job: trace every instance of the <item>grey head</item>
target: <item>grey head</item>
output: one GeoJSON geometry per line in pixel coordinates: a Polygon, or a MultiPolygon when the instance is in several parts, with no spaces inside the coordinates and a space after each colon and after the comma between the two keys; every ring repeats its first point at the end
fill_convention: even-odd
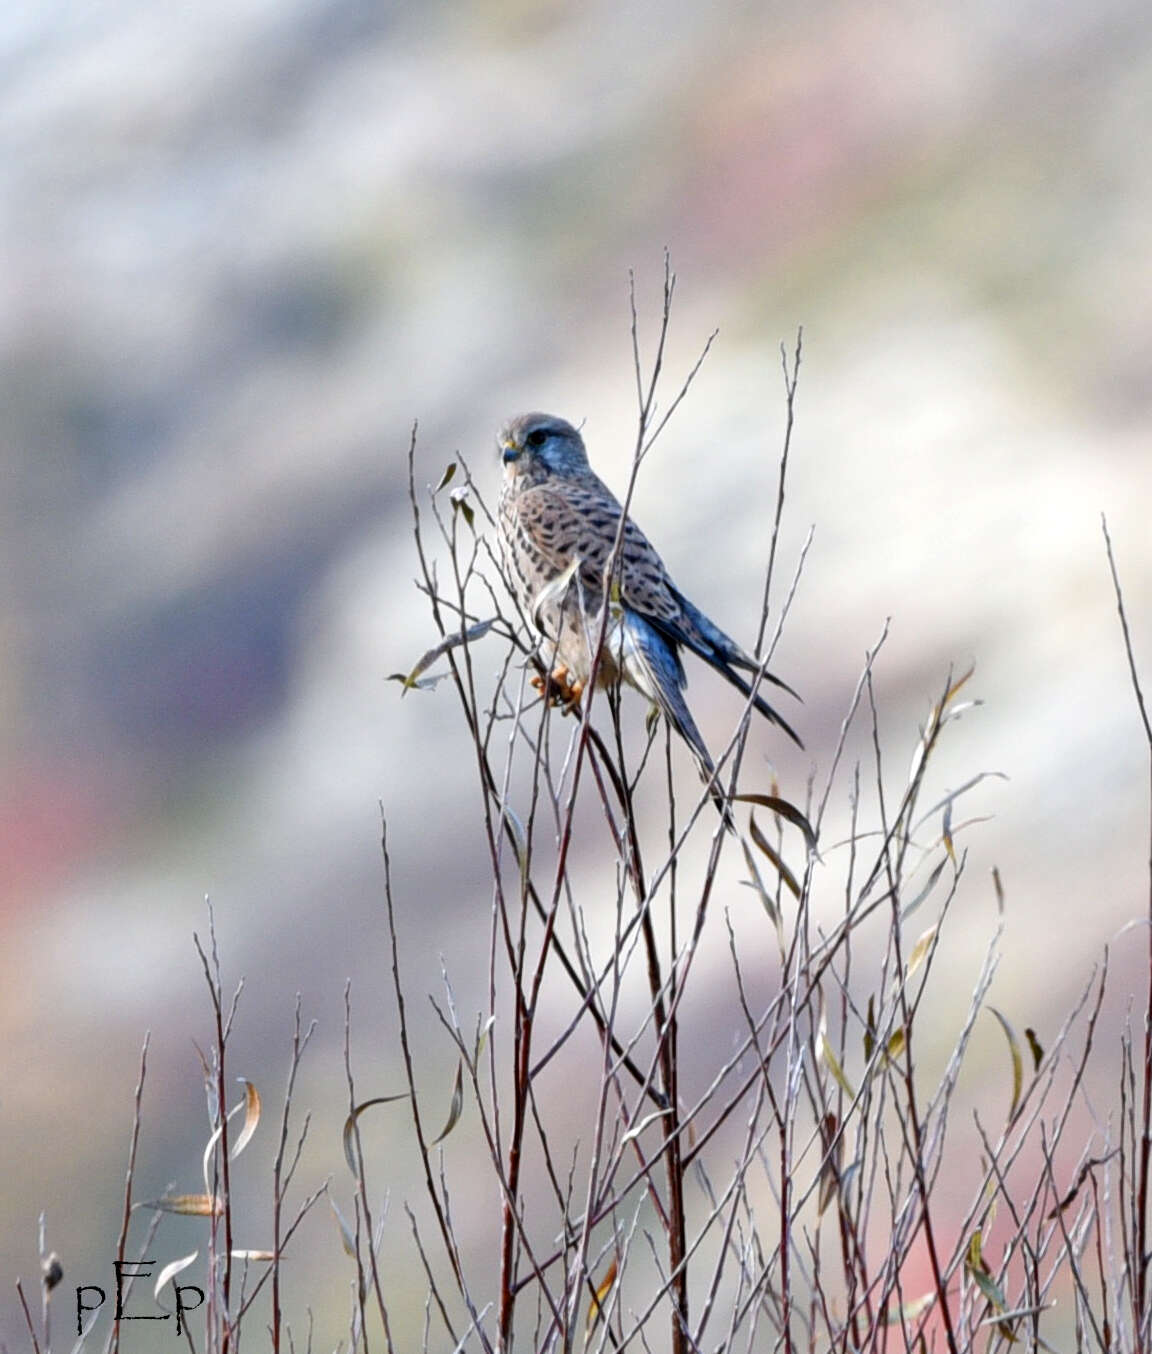
{"type": "Polygon", "coordinates": [[[516,474],[541,470],[562,476],[577,477],[588,472],[589,464],[582,437],[575,427],[562,418],[539,412],[533,412],[514,417],[505,424],[498,435],[498,445],[506,470],[516,474]]]}

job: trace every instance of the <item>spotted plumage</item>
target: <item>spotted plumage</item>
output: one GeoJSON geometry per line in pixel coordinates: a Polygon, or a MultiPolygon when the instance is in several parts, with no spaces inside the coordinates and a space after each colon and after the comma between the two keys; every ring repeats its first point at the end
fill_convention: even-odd
{"type": "MultiPolygon", "coordinates": [[[[532,412],[512,419],[500,432],[498,442],[505,470],[498,515],[505,561],[523,609],[543,637],[542,654],[577,698],[591,675],[593,647],[601,634],[606,569],[620,529],[621,504],[590,467],[581,434],[564,419],[532,412]]],[[[756,673],[759,665],[676,589],[659,556],[630,516],[624,522],[616,583],[610,588],[609,619],[597,677],[604,685],[622,679],[650,698],[689,745],[706,777],[713,771],[712,759],[683,697],[686,679],[678,650],[689,648],[748,697],[753,689],[743,673],[756,673]]],[[[798,736],[758,692],[753,701],[755,708],[799,744],[798,736]]],[[[767,673],[764,679],[791,690],[767,673]]]]}

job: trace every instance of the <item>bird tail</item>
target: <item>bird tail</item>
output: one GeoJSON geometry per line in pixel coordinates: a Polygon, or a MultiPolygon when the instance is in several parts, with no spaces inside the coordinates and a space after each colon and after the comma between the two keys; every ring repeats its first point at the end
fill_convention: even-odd
{"type": "Polygon", "coordinates": [[[735,832],[735,824],[727,801],[715,778],[715,765],[683,695],[686,678],[676,650],[647,621],[632,613],[627,613],[623,625],[623,665],[634,685],[650,698],[692,752],[702,779],[709,785],[709,794],[729,831],[735,832]]]}
{"type": "MultiPolygon", "coordinates": [[[[681,623],[671,623],[652,618],[652,624],[671,642],[684,645],[716,670],[746,697],[750,697],[756,710],[790,737],[799,747],[803,747],[801,739],[785,719],[758,691],[753,695],[753,685],[738,669],[755,674],[760,673],[760,665],[684,596],[676,591],[675,596],[681,607],[681,623]]],[[[764,672],[760,681],[770,683],[799,699],[798,694],[782,680],[768,672],[764,672]]]]}

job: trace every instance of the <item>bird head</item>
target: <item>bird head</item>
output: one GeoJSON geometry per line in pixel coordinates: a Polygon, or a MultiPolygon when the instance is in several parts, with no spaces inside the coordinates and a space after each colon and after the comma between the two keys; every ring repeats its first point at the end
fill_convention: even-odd
{"type": "Polygon", "coordinates": [[[535,412],[517,416],[504,425],[498,437],[498,445],[507,475],[544,471],[563,476],[575,477],[587,472],[589,465],[584,443],[578,430],[565,420],[555,416],[535,412]]]}

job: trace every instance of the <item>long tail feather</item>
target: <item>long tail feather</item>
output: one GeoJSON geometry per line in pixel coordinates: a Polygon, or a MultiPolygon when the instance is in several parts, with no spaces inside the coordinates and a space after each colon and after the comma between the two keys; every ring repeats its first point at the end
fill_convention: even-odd
{"type": "Polygon", "coordinates": [[[631,614],[626,621],[624,662],[635,685],[653,700],[672,728],[679,734],[694,756],[702,780],[708,783],[710,796],[729,831],[735,833],[736,829],[730,806],[714,778],[715,768],[706,744],[691,714],[683,695],[685,677],[676,652],[660,634],[642,618],[631,614]]]}
{"type": "MultiPolygon", "coordinates": [[[[752,696],[752,683],[734,669],[740,668],[753,673],[759,672],[759,664],[680,593],[676,593],[686,623],[678,625],[651,617],[652,626],[669,642],[683,645],[711,666],[746,697],[752,696]]],[[[793,728],[758,692],[753,698],[754,708],[764,717],[777,726],[802,748],[803,743],[793,728]]],[[[761,679],[797,696],[790,686],[766,671],[761,679]]]]}

